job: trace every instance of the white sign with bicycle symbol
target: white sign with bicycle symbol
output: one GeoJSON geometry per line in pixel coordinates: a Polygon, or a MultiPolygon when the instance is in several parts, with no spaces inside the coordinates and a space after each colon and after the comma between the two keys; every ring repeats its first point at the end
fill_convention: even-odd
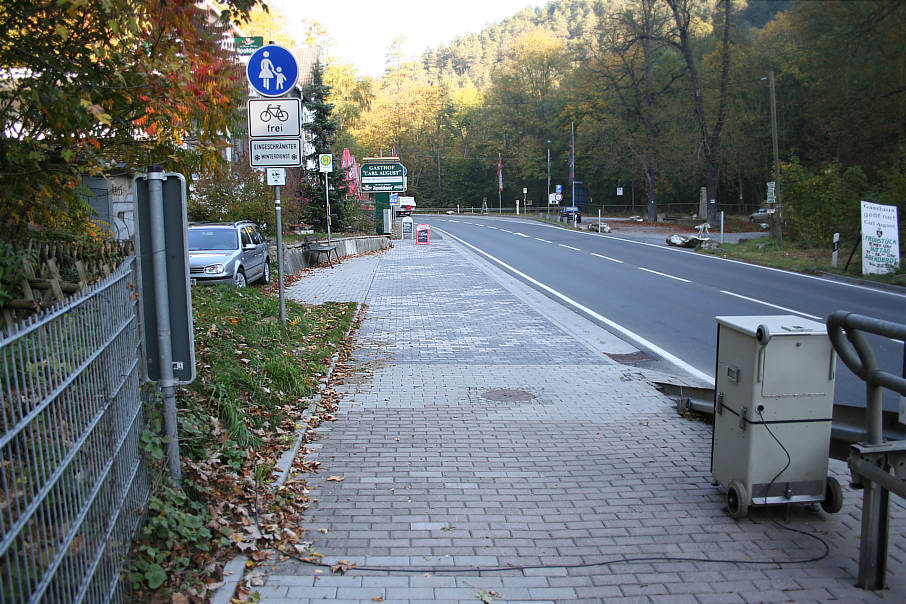
{"type": "Polygon", "coordinates": [[[248,99],[248,114],[249,136],[255,138],[279,137],[283,138],[301,136],[300,116],[301,110],[300,99],[294,98],[281,98],[277,99],[248,99]]]}

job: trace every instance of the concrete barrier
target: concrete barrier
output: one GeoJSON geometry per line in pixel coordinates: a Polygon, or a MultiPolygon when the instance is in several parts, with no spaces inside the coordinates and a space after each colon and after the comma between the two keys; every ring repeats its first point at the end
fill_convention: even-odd
{"type": "MultiPolygon", "coordinates": [[[[337,245],[337,252],[340,258],[357,255],[391,247],[390,239],[385,236],[359,236],[361,237],[332,238],[331,242],[337,245]]],[[[286,275],[292,275],[309,266],[310,256],[305,252],[303,242],[284,244],[284,271],[286,275]]],[[[276,249],[272,248],[271,252],[276,258],[276,249]]]]}

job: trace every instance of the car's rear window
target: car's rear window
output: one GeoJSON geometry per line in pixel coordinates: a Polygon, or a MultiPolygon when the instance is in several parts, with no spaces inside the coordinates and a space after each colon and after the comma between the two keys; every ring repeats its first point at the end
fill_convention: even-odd
{"type": "Polygon", "coordinates": [[[188,251],[213,250],[234,250],[239,248],[237,230],[230,228],[193,228],[188,230],[187,235],[188,251]]]}

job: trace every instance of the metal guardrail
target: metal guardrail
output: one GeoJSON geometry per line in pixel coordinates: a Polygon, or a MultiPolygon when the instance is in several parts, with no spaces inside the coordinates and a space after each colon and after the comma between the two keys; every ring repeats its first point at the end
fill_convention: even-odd
{"type": "Polygon", "coordinates": [[[138,444],[144,424],[140,391],[140,342],[134,256],[124,261],[111,277],[87,291],[16,326],[15,331],[0,335],[0,484],[3,490],[0,502],[0,603],[122,601],[123,597],[120,573],[150,489],[138,444]]]}
{"type": "Polygon", "coordinates": [[[889,534],[889,495],[891,491],[906,498],[906,441],[885,442],[883,437],[882,394],[885,387],[906,396],[906,378],[879,369],[874,353],[865,335],[867,333],[900,340],[906,340],[906,325],[894,323],[843,311],[836,311],[827,318],[828,335],[840,359],[859,377],[866,382],[866,424],[867,442],[852,445],[849,462],[854,484],[863,488],[863,502],[858,586],[867,589],[876,590],[884,588],[889,534]]]}

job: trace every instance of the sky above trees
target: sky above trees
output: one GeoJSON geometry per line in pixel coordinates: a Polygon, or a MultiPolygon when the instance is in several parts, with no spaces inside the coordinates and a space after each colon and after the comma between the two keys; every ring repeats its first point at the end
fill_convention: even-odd
{"type": "Polygon", "coordinates": [[[308,19],[322,24],[334,43],[329,49],[331,55],[351,63],[362,76],[380,77],[384,72],[386,51],[397,37],[403,36],[405,40],[403,50],[408,59],[412,59],[426,50],[448,43],[458,36],[478,32],[487,25],[513,15],[526,7],[536,7],[547,3],[528,0],[462,0],[451,3],[438,3],[421,0],[347,0],[340,11],[334,3],[302,2],[295,0],[269,0],[268,4],[288,17],[288,29],[308,19]]]}

